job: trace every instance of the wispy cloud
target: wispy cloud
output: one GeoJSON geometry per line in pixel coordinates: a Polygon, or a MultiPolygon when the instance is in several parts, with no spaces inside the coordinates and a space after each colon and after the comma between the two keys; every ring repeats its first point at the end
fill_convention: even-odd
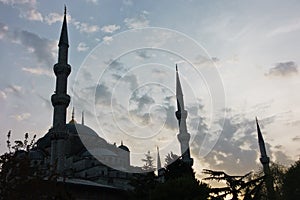
{"type": "Polygon", "coordinates": [[[81,52],[86,51],[90,48],[83,42],[80,42],[77,47],[77,51],[81,52]]]}
{"type": "Polygon", "coordinates": [[[137,17],[129,18],[125,18],[124,21],[125,25],[130,29],[142,28],[145,27],[149,26],[149,19],[148,21],[147,17],[149,13],[146,11],[142,11],[142,13],[140,13],[137,17]]]}
{"type": "Polygon", "coordinates": [[[99,1],[98,3],[98,0],[86,0],[87,3],[91,3],[95,5],[98,5],[99,1]]]}
{"type": "Polygon", "coordinates": [[[102,31],[106,33],[112,33],[120,29],[120,26],[114,24],[112,25],[107,25],[102,27],[101,30],[102,31]]]}
{"type": "Polygon", "coordinates": [[[267,34],[269,36],[275,36],[281,34],[288,33],[300,30],[300,20],[298,19],[291,22],[287,23],[286,23],[282,26],[276,28],[267,34]]]}
{"type": "Polygon", "coordinates": [[[11,117],[18,121],[23,121],[29,118],[31,115],[30,113],[23,113],[19,114],[13,115],[11,117]]]}
{"type": "Polygon", "coordinates": [[[23,67],[22,70],[31,74],[36,75],[45,75],[51,77],[53,76],[53,74],[50,70],[42,68],[32,68],[28,67],[27,69],[27,67],[23,67]]]}
{"type": "Polygon", "coordinates": [[[133,5],[133,1],[131,0],[123,0],[123,4],[129,6],[133,5]]]}
{"type": "Polygon", "coordinates": [[[292,138],[292,141],[300,141],[300,136],[294,136],[296,137],[292,138]]]}
{"type": "MultiPolygon", "coordinates": [[[[50,25],[57,22],[62,22],[63,18],[63,14],[55,13],[52,13],[48,14],[45,18],[45,22],[49,25],[50,25]]],[[[67,15],[68,22],[70,19],[71,21],[71,16],[69,15],[67,15]]]]}
{"type": "Polygon", "coordinates": [[[109,36],[104,36],[103,38],[103,42],[107,44],[108,44],[113,41],[113,37],[109,36]]]}
{"type": "Polygon", "coordinates": [[[87,23],[77,21],[73,20],[75,21],[72,21],[72,23],[76,28],[77,29],[82,33],[93,33],[99,31],[99,26],[95,25],[91,25],[87,23]]]}
{"type": "Polygon", "coordinates": [[[21,44],[32,52],[35,56],[38,62],[46,64],[48,66],[52,65],[54,62],[54,55],[51,56],[51,52],[55,49],[56,51],[56,46],[55,42],[49,40],[45,38],[42,38],[34,33],[25,30],[19,31],[15,30],[13,33],[12,39],[16,42],[21,44]]]}
{"type": "Polygon", "coordinates": [[[298,73],[298,66],[293,61],[289,61],[287,62],[283,62],[275,64],[275,66],[269,69],[269,72],[264,75],[268,76],[281,76],[283,77],[293,75],[298,73]]]}
{"type": "Polygon", "coordinates": [[[0,90],[0,99],[7,99],[7,96],[5,92],[0,90]]]}
{"type": "Polygon", "coordinates": [[[2,23],[0,23],[0,39],[3,39],[6,35],[8,31],[8,26],[2,23]]]}
{"type": "MultiPolygon", "coordinates": [[[[91,33],[98,32],[100,28],[99,27],[98,25],[92,25],[88,23],[82,22],[79,21],[74,18],[71,17],[71,15],[67,14],[67,19],[69,23],[69,24],[74,25],[76,29],[80,31],[82,33],[91,33]]],[[[54,23],[59,22],[61,23],[63,19],[63,13],[58,13],[55,12],[51,13],[46,16],[44,21],[49,25],[51,25],[54,23]]]]}
{"type": "Polygon", "coordinates": [[[32,21],[43,21],[43,17],[41,13],[37,10],[37,1],[35,0],[0,0],[0,2],[4,4],[9,5],[18,9],[20,13],[19,17],[32,21]]]}

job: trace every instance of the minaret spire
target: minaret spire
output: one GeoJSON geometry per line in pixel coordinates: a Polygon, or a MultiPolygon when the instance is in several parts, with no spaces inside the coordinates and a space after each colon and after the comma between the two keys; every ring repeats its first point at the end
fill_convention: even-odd
{"type": "Polygon", "coordinates": [[[61,63],[67,64],[68,60],[68,49],[69,45],[68,38],[67,25],[66,12],[66,7],[65,5],[64,12],[64,16],[63,23],[61,31],[60,38],[58,46],[59,46],[59,51],[58,62],[61,63]]]}
{"type": "Polygon", "coordinates": [[[157,145],[157,168],[158,172],[160,168],[161,170],[161,163],[159,151],[159,147],[157,145]]]}
{"type": "Polygon", "coordinates": [[[54,65],[53,69],[56,76],[56,88],[54,93],[51,97],[51,101],[54,108],[53,117],[53,126],[49,131],[52,137],[51,148],[51,165],[56,167],[57,173],[62,174],[64,169],[65,163],[64,165],[65,157],[65,141],[68,136],[66,126],[66,110],[69,105],[70,101],[70,97],[67,93],[67,80],[69,75],[71,71],[71,67],[68,63],[68,50],[69,46],[68,41],[67,22],[66,17],[66,9],[65,7],[63,23],[59,42],[58,47],[59,47],[58,54],[58,62],[54,65]]]}
{"type": "Polygon", "coordinates": [[[75,113],[75,109],[73,105],[72,114],[72,121],[74,121],[74,120],[75,116],[74,118],[75,113]]]}
{"type": "Polygon", "coordinates": [[[82,120],[81,124],[84,125],[84,111],[82,111],[82,120]]]}
{"type": "Polygon", "coordinates": [[[269,164],[270,160],[268,156],[267,155],[264,141],[260,128],[257,117],[256,118],[256,124],[257,128],[258,140],[261,157],[260,156],[260,161],[262,164],[265,177],[266,185],[267,189],[268,199],[275,199],[273,183],[273,178],[270,169],[269,164]]]}
{"type": "Polygon", "coordinates": [[[176,63],[176,94],[177,106],[177,110],[175,113],[176,117],[178,121],[179,129],[179,133],[177,136],[180,143],[182,157],[184,162],[191,166],[193,165],[193,160],[190,155],[190,150],[189,146],[190,134],[188,133],[186,124],[187,112],[184,108],[184,103],[183,94],[179,77],[178,68],[176,63]]]}
{"type": "Polygon", "coordinates": [[[257,117],[256,118],[257,133],[258,135],[258,141],[261,154],[261,158],[268,158],[263,160],[265,161],[260,161],[268,164],[269,164],[269,158],[267,156],[265,146],[264,140],[261,132],[257,117]]]}
{"type": "Polygon", "coordinates": [[[159,148],[157,145],[157,169],[158,181],[162,183],[165,181],[165,177],[164,176],[165,172],[165,168],[162,168],[161,163],[161,161],[159,152],[159,148]]]}

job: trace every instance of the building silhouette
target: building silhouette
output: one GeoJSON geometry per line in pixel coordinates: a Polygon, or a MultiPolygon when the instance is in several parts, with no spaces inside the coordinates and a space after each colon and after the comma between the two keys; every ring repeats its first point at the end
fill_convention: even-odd
{"type": "MultiPolygon", "coordinates": [[[[58,47],[58,61],[53,68],[56,78],[56,86],[54,94],[50,97],[53,107],[53,122],[52,126],[46,134],[38,140],[35,147],[29,151],[29,155],[31,164],[48,174],[54,171],[61,179],[58,180],[73,186],[70,187],[76,196],[80,196],[87,195],[91,198],[98,196],[99,191],[104,199],[119,199],[123,193],[121,192],[132,189],[129,183],[135,172],[143,172],[141,167],[130,166],[130,149],[121,142],[120,146],[108,143],[104,138],[99,137],[97,133],[85,124],[84,119],[84,113],[82,113],[82,119],[80,124],[75,119],[75,111],[73,107],[71,120],[67,123],[66,114],[71,98],[67,92],[68,77],[71,72],[71,67],[68,63],[68,50],[69,46],[66,13],[65,7],[63,22],[58,47]],[[88,141],[89,146],[84,145],[82,140],[88,141]],[[84,192],[77,188],[85,187],[84,192]],[[90,190],[92,192],[85,192],[90,190]]],[[[178,139],[180,143],[182,156],[182,160],[191,167],[193,164],[193,160],[190,155],[189,141],[190,135],[187,131],[186,123],[187,113],[184,107],[183,95],[178,72],[176,64],[176,89],[177,107],[176,116],[179,126],[179,130],[178,139]]],[[[159,181],[164,182],[164,174],[158,151],[157,166],[159,181]]]]}

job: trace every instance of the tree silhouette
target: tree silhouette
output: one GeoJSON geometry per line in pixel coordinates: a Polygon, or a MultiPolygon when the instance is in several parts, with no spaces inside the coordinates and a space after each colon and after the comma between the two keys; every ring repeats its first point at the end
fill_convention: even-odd
{"type": "Polygon", "coordinates": [[[142,168],[143,170],[148,172],[156,170],[155,169],[154,164],[154,160],[150,153],[150,151],[149,151],[145,154],[145,158],[141,160],[145,163],[144,164],[142,168]]]}
{"type": "Polygon", "coordinates": [[[251,172],[246,174],[242,176],[232,176],[222,171],[215,171],[207,169],[206,170],[205,168],[203,173],[208,175],[210,176],[203,179],[206,180],[215,180],[219,182],[225,182],[226,186],[225,187],[217,188],[212,188],[211,191],[212,195],[211,199],[218,199],[222,198],[223,199],[230,195],[232,196],[232,200],[238,200],[240,196],[241,198],[243,195],[243,199],[259,199],[258,194],[260,190],[263,181],[263,177],[259,177],[254,179],[251,178],[252,173],[251,172]]]}
{"type": "Polygon", "coordinates": [[[283,199],[290,200],[296,200],[300,199],[300,179],[299,181],[300,173],[300,160],[298,160],[288,169],[284,177],[283,182],[283,199]]]}
{"type": "Polygon", "coordinates": [[[29,135],[30,134],[26,133],[23,141],[21,140],[16,140],[13,146],[10,140],[11,135],[11,131],[9,131],[7,137],[7,145],[8,151],[0,156],[0,200],[13,199],[71,199],[70,194],[66,192],[64,183],[62,182],[58,185],[57,179],[57,175],[51,171],[50,166],[47,168],[42,170],[39,166],[32,165],[31,160],[29,156],[31,150],[35,149],[35,140],[36,136],[34,135],[32,139],[29,142],[29,135]]]}

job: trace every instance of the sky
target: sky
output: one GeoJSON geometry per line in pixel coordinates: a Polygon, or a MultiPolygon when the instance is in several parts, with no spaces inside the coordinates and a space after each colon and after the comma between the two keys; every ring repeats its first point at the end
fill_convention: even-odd
{"type": "Polygon", "coordinates": [[[142,165],[141,159],[148,150],[156,157],[156,146],[160,148],[162,158],[171,151],[180,154],[177,138],[178,128],[174,112],[176,111],[175,85],[175,63],[178,65],[185,101],[185,107],[188,112],[187,125],[191,137],[190,144],[196,172],[200,176],[203,168],[225,171],[232,174],[243,174],[260,168],[255,121],[257,115],[271,161],[280,163],[288,166],[300,157],[300,126],[300,95],[298,91],[300,84],[299,64],[300,60],[300,24],[299,1],[232,1],[137,1],[129,0],[111,1],[92,0],[70,1],[0,0],[0,112],[0,132],[1,136],[0,152],[6,152],[6,134],[11,130],[13,140],[23,138],[24,132],[41,138],[51,126],[53,109],[50,100],[55,88],[55,78],[52,67],[57,61],[57,47],[63,16],[63,8],[66,3],[69,35],[69,62],[72,68],[68,81],[68,93],[72,99],[68,111],[68,122],[74,105],[76,120],[80,123],[82,110],[85,114],[85,125],[90,127],[109,142],[120,144],[121,140],[130,148],[133,165],[142,165]]]}

